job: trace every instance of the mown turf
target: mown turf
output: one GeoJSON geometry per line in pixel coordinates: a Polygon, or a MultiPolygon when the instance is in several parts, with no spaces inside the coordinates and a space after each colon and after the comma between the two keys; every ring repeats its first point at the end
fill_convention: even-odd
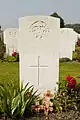
{"type": "Polygon", "coordinates": [[[6,62],[4,63],[0,63],[0,83],[2,83],[6,84],[10,82],[11,81],[16,85],[14,86],[18,86],[19,82],[19,63],[14,63],[16,62],[12,63],[8,62],[10,63],[6,62]]]}
{"type": "MultiPolygon", "coordinates": [[[[15,84],[16,85],[20,84],[19,83],[19,63],[13,62],[15,63],[12,63],[8,62],[10,63],[4,62],[6,63],[0,63],[0,83],[4,83],[5,84],[11,82],[9,81],[13,81],[15,84]]],[[[60,63],[60,80],[64,80],[67,75],[70,75],[74,77],[77,79],[78,84],[80,82],[80,78],[76,78],[78,77],[80,76],[80,63],[78,62],[67,62],[65,63],[60,63]]]]}
{"type": "Polygon", "coordinates": [[[68,75],[70,75],[76,78],[77,82],[80,83],[80,77],[79,79],[80,75],[80,62],[64,62],[66,63],[62,62],[64,63],[60,63],[60,80],[65,80],[65,77],[68,75]]]}

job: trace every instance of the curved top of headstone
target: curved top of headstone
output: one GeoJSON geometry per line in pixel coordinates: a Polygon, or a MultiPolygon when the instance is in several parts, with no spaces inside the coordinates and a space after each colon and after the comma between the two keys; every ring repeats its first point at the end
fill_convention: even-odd
{"type": "Polygon", "coordinates": [[[73,31],[73,29],[71,28],[60,28],[61,33],[63,33],[69,31],[73,31]]]}
{"type": "Polygon", "coordinates": [[[45,18],[43,19],[47,18],[57,20],[60,22],[60,19],[55,17],[50,16],[46,16],[38,15],[40,16],[36,15],[34,16],[25,16],[18,19],[24,19],[29,18],[27,19],[32,18],[37,18],[35,19],[40,18],[45,18]]]}
{"type": "MultiPolygon", "coordinates": [[[[19,23],[20,23],[20,21],[25,21],[25,20],[29,21],[31,23],[32,22],[31,27],[37,26],[37,25],[41,27],[44,27],[47,26],[49,20],[52,23],[52,21],[57,22],[56,27],[60,28],[60,19],[55,17],[52,17],[52,16],[37,16],[37,15],[36,16],[24,16],[24,17],[19,18],[19,23]],[[50,20],[51,20],[51,21],[50,20]],[[33,22],[34,21],[34,22],[33,22]]],[[[55,24],[55,23],[54,23],[55,24]]]]}
{"type": "Polygon", "coordinates": [[[16,35],[16,31],[17,33],[19,29],[17,28],[8,28],[4,30],[4,33],[9,33],[9,35],[14,35],[12,34],[16,35]]]}
{"type": "Polygon", "coordinates": [[[19,29],[18,28],[8,28],[4,30],[4,43],[6,43],[6,40],[9,40],[9,37],[10,39],[13,39],[15,38],[18,37],[18,32],[19,32],[19,29]],[[8,38],[8,39],[7,39],[8,38]]]}
{"type": "Polygon", "coordinates": [[[79,34],[75,31],[73,30],[75,29],[69,28],[60,28],[61,33],[63,34],[64,33],[68,33],[66,32],[74,33],[77,37],[78,35],[79,34]]]}

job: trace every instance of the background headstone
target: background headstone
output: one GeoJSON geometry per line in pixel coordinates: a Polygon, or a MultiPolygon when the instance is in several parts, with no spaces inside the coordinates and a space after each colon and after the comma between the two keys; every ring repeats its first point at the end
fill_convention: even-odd
{"type": "Polygon", "coordinates": [[[61,29],[61,33],[60,46],[60,58],[70,58],[72,61],[72,56],[74,49],[75,51],[75,46],[77,39],[77,35],[75,31],[72,30],[74,29],[68,28],[61,28],[60,31],[61,29]]]}
{"type": "Polygon", "coordinates": [[[4,33],[4,42],[6,45],[6,54],[10,56],[11,56],[13,52],[18,52],[18,41],[19,35],[18,37],[19,33],[19,30],[16,28],[9,28],[5,30],[4,33]]]}

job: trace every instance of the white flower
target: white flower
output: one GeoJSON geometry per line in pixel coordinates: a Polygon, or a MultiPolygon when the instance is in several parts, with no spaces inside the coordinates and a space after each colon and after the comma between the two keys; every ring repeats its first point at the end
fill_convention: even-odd
{"type": "Polygon", "coordinates": [[[49,105],[52,106],[53,106],[53,103],[51,101],[49,105]]]}
{"type": "Polygon", "coordinates": [[[53,111],[53,107],[49,107],[50,112],[52,112],[53,111]]]}

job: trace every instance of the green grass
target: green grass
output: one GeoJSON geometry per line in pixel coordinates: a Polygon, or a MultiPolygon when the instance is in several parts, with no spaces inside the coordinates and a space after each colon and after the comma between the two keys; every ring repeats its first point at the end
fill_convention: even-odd
{"type": "Polygon", "coordinates": [[[0,63],[0,83],[2,83],[6,84],[10,82],[11,80],[14,84],[15,82],[15,86],[18,86],[19,82],[19,63],[13,62],[15,63],[12,63],[8,62],[10,63],[6,62],[4,63],[0,63]]]}
{"type": "Polygon", "coordinates": [[[80,77],[80,62],[67,62],[63,63],[60,63],[60,80],[65,80],[65,77],[68,75],[70,75],[76,78],[78,84],[79,82],[80,84],[80,78],[78,78],[78,75],[80,77]]]}
{"type": "MultiPolygon", "coordinates": [[[[4,83],[5,84],[11,82],[9,81],[13,81],[17,87],[19,83],[19,63],[13,62],[15,63],[12,63],[8,62],[10,63],[4,62],[6,63],[0,63],[0,83],[4,83]]],[[[80,82],[80,78],[78,78],[76,77],[80,76],[80,63],[78,62],[67,62],[65,63],[60,63],[60,80],[65,80],[65,77],[68,75],[70,75],[76,78],[77,80],[78,84],[80,82]]]]}

